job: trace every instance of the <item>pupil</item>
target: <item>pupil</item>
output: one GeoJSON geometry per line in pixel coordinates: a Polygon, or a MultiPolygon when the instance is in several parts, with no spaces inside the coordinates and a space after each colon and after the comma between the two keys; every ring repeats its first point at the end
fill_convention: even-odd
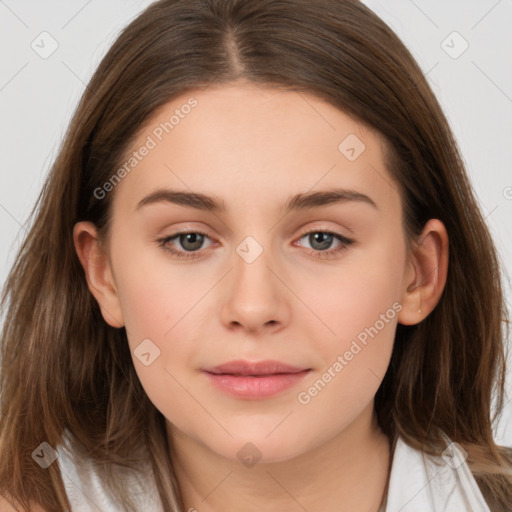
{"type": "MultiPolygon", "coordinates": [[[[320,247],[315,247],[320,250],[323,249],[328,249],[332,241],[332,236],[334,235],[321,232],[318,232],[311,235],[315,244],[318,241],[317,238],[319,239],[319,243],[320,247]],[[321,240],[324,239],[323,241],[321,240]]],[[[311,247],[315,248],[313,242],[311,247]]]]}
{"type": "MultiPolygon", "coordinates": [[[[185,249],[192,250],[199,249],[202,244],[202,235],[197,233],[189,233],[180,236],[180,241],[185,249]],[[193,246],[186,246],[190,243],[193,246]]],[[[313,240],[312,246],[314,247],[316,243],[317,245],[316,250],[328,249],[332,241],[332,234],[328,234],[323,232],[318,232],[310,235],[310,244],[313,240]]]]}
{"type": "Polygon", "coordinates": [[[202,235],[195,233],[188,233],[181,236],[180,242],[184,249],[190,250],[199,249],[202,244],[202,235]],[[192,245],[192,247],[186,245],[190,242],[192,245]]]}

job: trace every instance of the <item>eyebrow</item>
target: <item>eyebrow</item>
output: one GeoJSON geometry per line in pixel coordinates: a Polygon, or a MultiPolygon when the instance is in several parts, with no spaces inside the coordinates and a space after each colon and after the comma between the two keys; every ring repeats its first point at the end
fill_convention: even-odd
{"type": "MultiPolygon", "coordinates": [[[[354,190],[336,188],[331,190],[301,193],[297,194],[288,199],[283,208],[284,212],[299,211],[335,204],[351,202],[359,202],[367,204],[378,210],[376,203],[369,196],[354,190]]],[[[190,192],[162,189],[151,193],[142,199],[136,206],[136,211],[146,206],[159,203],[170,203],[210,212],[219,213],[224,213],[227,209],[226,203],[222,199],[196,192],[190,192]]]]}

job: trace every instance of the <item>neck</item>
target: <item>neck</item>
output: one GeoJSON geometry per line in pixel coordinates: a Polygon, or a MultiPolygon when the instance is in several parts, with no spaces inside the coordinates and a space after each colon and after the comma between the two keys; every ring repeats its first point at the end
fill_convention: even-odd
{"type": "Polygon", "coordinates": [[[314,512],[333,510],[340,512],[377,512],[387,490],[390,466],[390,443],[378,425],[372,403],[357,420],[326,443],[286,461],[271,463],[258,463],[251,467],[244,467],[239,461],[223,457],[168,424],[167,429],[172,438],[172,461],[181,491],[184,511],[211,512],[233,512],[243,510],[248,512],[292,510],[314,512]]]}

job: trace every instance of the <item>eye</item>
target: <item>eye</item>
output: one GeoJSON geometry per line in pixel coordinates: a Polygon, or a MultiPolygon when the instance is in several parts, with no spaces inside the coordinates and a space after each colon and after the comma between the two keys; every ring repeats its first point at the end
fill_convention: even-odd
{"type": "Polygon", "coordinates": [[[209,238],[206,232],[194,231],[183,231],[181,232],[175,233],[167,237],[157,240],[158,245],[162,247],[178,258],[193,258],[201,256],[200,255],[197,250],[201,249],[205,238],[209,238]],[[183,247],[184,251],[178,250],[170,244],[175,240],[183,247]]]}
{"type": "Polygon", "coordinates": [[[312,230],[302,235],[301,239],[306,238],[312,250],[310,254],[317,257],[322,258],[334,256],[348,248],[355,241],[342,235],[328,231],[324,231],[317,228],[316,230],[312,230]],[[334,248],[330,249],[329,248],[336,239],[340,244],[334,248]]]}
{"type": "MultiPolygon", "coordinates": [[[[206,238],[210,238],[207,233],[199,231],[181,231],[161,239],[157,240],[158,245],[162,247],[167,251],[177,258],[190,259],[196,258],[201,256],[200,248],[201,249],[206,238]],[[182,250],[177,249],[173,242],[177,243],[182,246],[182,250]]],[[[327,258],[335,256],[348,248],[355,241],[342,235],[325,230],[319,230],[318,228],[307,232],[302,235],[299,240],[306,238],[311,245],[309,254],[319,258],[327,258]],[[338,241],[339,245],[329,249],[334,241],[338,241]]],[[[304,245],[298,244],[302,247],[304,245]]]]}

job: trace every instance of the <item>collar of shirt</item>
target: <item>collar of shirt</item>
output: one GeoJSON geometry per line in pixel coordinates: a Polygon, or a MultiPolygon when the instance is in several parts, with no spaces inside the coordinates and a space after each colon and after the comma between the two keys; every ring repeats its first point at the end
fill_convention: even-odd
{"type": "MultiPolygon", "coordinates": [[[[398,436],[394,450],[387,494],[383,505],[379,511],[392,512],[491,512],[466,462],[466,453],[457,443],[453,443],[444,435],[447,447],[439,458],[427,455],[409,446],[398,436]]],[[[77,461],[70,451],[69,439],[58,447],[58,461],[66,490],[73,512],[96,512],[100,510],[112,512],[120,512],[120,508],[112,500],[105,488],[101,479],[93,469],[89,461],[77,461]]],[[[143,510],[154,512],[163,512],[157,489],[153,478],[143,482],[136,479],[126,486],[139,501],[143,510]]]]}
{"type": "Polygon", "coordinates": [[[386,512],[491,512],[466,462],[467,454],[460,445],[451,441],[448,437],[444,436],[447,447],[439,457],[427,455],[409,446],[399,436],[395,446],[387,496],[386,512]]]}

